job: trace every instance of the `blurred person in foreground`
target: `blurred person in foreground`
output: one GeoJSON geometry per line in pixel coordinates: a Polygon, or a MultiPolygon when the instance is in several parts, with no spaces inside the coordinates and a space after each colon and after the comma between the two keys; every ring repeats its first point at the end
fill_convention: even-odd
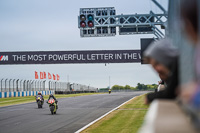
{"type": "Polygon", "coordinates": [[[176,89],[178,85],[178,69],[177,71],[178,65],[178,51],[172,45],[169,39],[160,39],[162,40],[155,41],[152,43],[150,45],[144,52],[144,59],[146,62],[151,64],[154,70],[158,73],[160,78],[166,83],[166,88],[163,90],[156,92],[147,94],[146,96],[145,103],[148,104],[152,102],[153,100],[158,99],[172,99],[176,98],[177,94],[177,90],[176,89]]]}
{"type": "Polygon", "coordinates": [[[181,20],[182,18],[183,29],[186,35],[191,42],[190,44],[194,46],[195,48],[194,61],[195,67],[194,65],[195,73],[195,79],[192,81],[183,85],[182,84],[180,96],[181,102],[187,106],[191,112],[192,112],[197,115],[194,115],[194,119],[195,119],[199,128],[200,128],[200,51],[199,32],[199,20],[198,15],[199,17],[198,11],[200,6],[198,0],[193,0],[187,1],[189,0],[185,0],[181,1],[181,20]]]}
{"type": "Polygon", "coordinates": [[[195,79],[192,81],[181,86],[181,90],[179,96],[181,102],[183,106],[190,115],[194,124],[196,128],[200,131],[200,47],[199,36],[200,38],[199,30],[200,32],[199,23],[199,12],[200,2],[197,0],[182,0],[181,3],[180,10],[181,8],[181,16],[183,28],[185,34],[191,42],[189,43],[194,46],[195,50],[194,59],[194,67],[195,79]]]}

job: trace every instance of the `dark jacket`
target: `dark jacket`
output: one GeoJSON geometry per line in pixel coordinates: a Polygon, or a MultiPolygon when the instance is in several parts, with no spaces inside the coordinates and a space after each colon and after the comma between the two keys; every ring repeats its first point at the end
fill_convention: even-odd
{"type": "Polygon", "coordinates": [[[178,60],[176,59],[171,70],[171,74],[166,82],[167,83],[167,87],[165,89],[158,92],[156,92],[148,94],[147,95],[148,102],[152,102],[155,99],[175,99],[177,95],[177,88],[179,83],[178,74],[178,60]]]}

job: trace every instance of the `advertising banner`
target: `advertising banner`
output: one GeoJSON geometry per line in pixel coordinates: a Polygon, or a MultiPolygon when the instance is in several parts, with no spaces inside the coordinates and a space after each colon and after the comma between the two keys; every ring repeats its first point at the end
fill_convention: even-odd
{"type": "Polygon", "coordinates": [[[0,52],[0,65],[15,64],[60,64],[79,63],[140,63],[141,59],[140,50],[97,50],[95,51],[37,51],[17,52],[0,52]]]}

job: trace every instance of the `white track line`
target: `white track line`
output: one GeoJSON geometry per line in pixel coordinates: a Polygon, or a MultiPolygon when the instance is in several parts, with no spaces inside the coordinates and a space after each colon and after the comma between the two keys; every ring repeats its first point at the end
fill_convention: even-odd
{"type": "Polygon", "coordinates": [[[138,96],[136,96],[127,101],[123,103],[117,107],[108,112],[102,116],[93,121],[87,125],[83,127],[74,133],[79,133],[86,129],[87,128],[101,119],[109,114],[115,110],[119,108],[123,105],[130,101],[136,97],[138,96]]]}

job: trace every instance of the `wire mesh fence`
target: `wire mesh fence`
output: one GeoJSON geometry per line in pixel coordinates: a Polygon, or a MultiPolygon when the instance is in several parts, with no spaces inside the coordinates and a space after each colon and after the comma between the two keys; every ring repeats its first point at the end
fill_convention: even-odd
{"type": "Polygon", "coordinates": [[[97,91],[98,89],[94,87],[80,84],[67,82],[50,81],[42,80],[29,80],[11,79],[1,79],[0,82],[0,92],[12,92],[29,91],[45,91],[49,90],[60,91],[66,91],[64,92],[71,91],[97,91]]]}

